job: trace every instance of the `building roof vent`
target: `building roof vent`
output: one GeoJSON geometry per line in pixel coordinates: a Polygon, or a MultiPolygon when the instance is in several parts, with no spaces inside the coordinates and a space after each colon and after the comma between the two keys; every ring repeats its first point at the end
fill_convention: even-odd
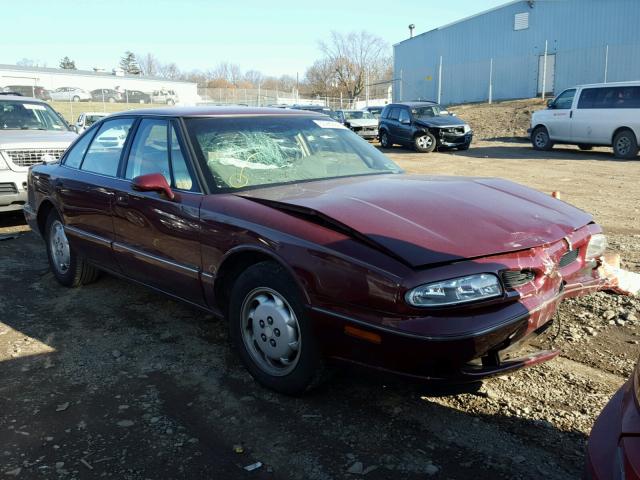
{"type": "Polygon", "coordinates": [[[523,13],[519,13],[515,14],[514,19],[514,29],[515,31],[524,30],[529,28],[529,12],[525,12],[523,13]]]}

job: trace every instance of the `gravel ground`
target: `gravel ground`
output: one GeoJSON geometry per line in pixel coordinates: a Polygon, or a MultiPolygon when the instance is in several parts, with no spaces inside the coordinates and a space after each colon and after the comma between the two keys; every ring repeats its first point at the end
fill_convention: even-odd
{"type": "MultiPolygon", "coordinates": [[[[627,378],[640,351],[640,299],[602,294],[563,302],[554,327],[530,348],[561,347],[563,355],[548,363],[504,377],[462,387],[413,384],[352,369],[340,369],[325,387],[302,398],[289,398],[261,389],[247,374],[228,345],[225,324],[204,313],[133,284],[107,276],[82,289],[68,290],[58,285],[48,269],[43,242],[15,216],[0,216],[0,235],[16,231],[17,238],[0,241],[0,448],[0,474],[7,478],[109,478],[126,479],[191,478],[374,479],[402,478],[551,479],[579,478],[583,463],[585,442],[596,415],[627,378]],[[263,466],[249,473],[243,467],[261,461],[263,466]]],[[[640,272],[639,182],[640,162],[617,162],[604,150],[585,153],[567,147],[542,155],[516,143],[478,142],[467,152],[422,155],[398,148],[387,152],[409,172],[506,177],[548,192],[559,189],[565,200],[594,213],[611,237],[612,249],[621,253],[626,268],[640,272]]]]}

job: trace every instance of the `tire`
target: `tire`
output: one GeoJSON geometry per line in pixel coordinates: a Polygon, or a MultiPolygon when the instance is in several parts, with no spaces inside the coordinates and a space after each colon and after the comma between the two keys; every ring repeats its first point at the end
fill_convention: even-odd
{"type": "Polygon", "coordinates": [[[383,148],[392,148],[393,144],[390,140],[389,134],[384,130],[381,130],[379,134],[380,143],[383,148]]]}
{"type": "Polygon", "coordinates": [[[623,130],[616,134],[613,141],[613,150],[615,158],[626,159],[634,159],[638,154],[639,147],[638,146],[637,140],[633,132],[629,130],[623,130]]]}
{"type": "Polygon", "coordinates": [[[117,100],[113,97],[109,97],[108,102],[111,103],[115,103],[116,101],[117,100]]]}
{"type": "Polygon", "coordinates": [[[417,134],[414,138],[414,146],[415,150],[421,153],[429,153],[434,151],[436,147],[437,143],[436,137],[430,132],[426,132],[417,134]]]}
{"type": "Polygon", "coordinates": [[[283,267],[274,262],[266,261],[251,266],[240,275],[232,288],[229,309],[229,319],[230,337],[244,365],[256,381],[266,387],[281,393],[292,395],[298,395],[318,385],[323,377],[324,365],[317,342],[314,337],[310,320],[305,315],[302,300],[295,284],[283,267]]]}
{"type": "Polygon", "coordinates": [[[72,98],[73,102],[78,102],[80,101],[80,97],[79,96],[75,96],[72,98]]]}
{"type": "Polygon", "coordinates": [[[535,150],[544,151],[548,151],[552,149],[554,145],[549,136],[548,132],[546,128],[542,126],[535,128],[531,136],[532,145],[535,150]]]}
{"type": "Polygon", "coordinates": [[[461,151],[465,151],[469,149],[470,147],[470,143],[466,143],[462,145],[458,147],[457,146],[457,150],[461,151]]]}
{"type": "Polygon", "coordinates": [[[68,241],[64,232],[64,226],[56,211],[52,209],[47,218],[45,230],[46,234],[45,238],[49,263],[51,269],[57,281],[61,284],[68,287],[75,287],[93,282],[99,277],[99,270],[89,264],[75,253],[68,241]]]}
{"type": "Polygon", "coordinates": [[[593,149],[593,146],[591,145],[583,144],[579,144],[578,147],[581,150],[585,151],[589,151],[593,149]]]}

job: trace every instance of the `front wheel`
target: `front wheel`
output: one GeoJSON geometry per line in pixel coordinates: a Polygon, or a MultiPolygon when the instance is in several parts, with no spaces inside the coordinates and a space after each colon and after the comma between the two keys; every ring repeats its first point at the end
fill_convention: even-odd
{"type": "Polygon", "coordinates": [[[66,236],[63,223],[55,210],[52,210],[47,218],[46,227],[46,241],[47,251],[50,267],[57,281],[63,285],[69,287],[75,287],[95,281],[99,275],[99,271],[94,267],[90,265],[82,258],[78,256],[70,244],[66,236]]]}
{"type": "Polygon", "coordinates": [[[74,101],[72,102],[78,102],[80,101],[80,97],[78,96],[74,96],[72,100],[74,101]]]}
{"type": "Polygon", "coordinates": [[[276,263],[268,261],[251,266],[240,275],[232,289],[229,309],[230,335],[244,365],[256,381],[269,388],[282,393],[293,395],[302,393],[316,385],[321,377],[323,363],[316,340],[313,334],[310,320],[306,317],[300,295],[293,281],[283,268],[276,263]]]}
{"type": "Polygon", "coordinates": [[[379,133],[380,143],[383,148],[392,148],[393,144],[390,140],[389,134],[385,131],[382,131],[379,133]]]}
{"type": "Polygon", "coordinates": [[[625,130],[616,134],[613,141],[613,150],[615,158],[628,159],[632,159],[636,157],[639,151],[637,140],[633,132],[629,130],[625,130]]]}
{"type": "Polygon", "coordinates": [[[433,151],[436,147],[436,139],[434,135],[430,132],[425,132],[417,135],[414,139],[414,147],[416,151],[423,153],[429,153],[433,151]]]}
{"type": "Polygon", "coordinates": [[[541,126],[536,128],[533,132],[531,137],[532,139],[532,145],[535,150],[546,151],[551,150],[554,145],[549,136],[548,132],[546,128],[541,126]]]}

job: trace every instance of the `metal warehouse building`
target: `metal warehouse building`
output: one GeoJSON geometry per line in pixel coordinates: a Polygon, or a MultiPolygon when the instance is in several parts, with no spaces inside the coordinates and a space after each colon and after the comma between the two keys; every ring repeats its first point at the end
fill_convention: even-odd
{"type": "Polygon", "coordinates": [[[544,84],[546,92],[556,94],[568,87],[579,84],[634,80],[640,80],[640,0],[522,0],[508,3],[502,6],[416,36],[394,45],[394,101],[423,99],[438,100],[443,104],[533,97],[541,93],[544,84]]]}

